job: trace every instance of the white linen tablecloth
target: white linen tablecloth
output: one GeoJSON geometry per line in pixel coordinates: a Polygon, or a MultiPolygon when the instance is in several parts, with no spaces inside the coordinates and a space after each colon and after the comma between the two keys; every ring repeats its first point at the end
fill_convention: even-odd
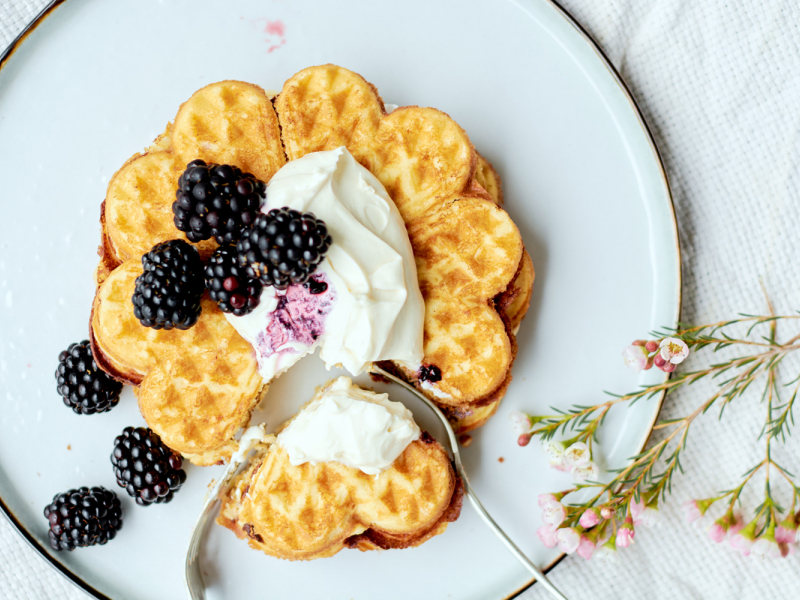
{"type": "MultiPolygon", "coordinates": [[[[684,284],[683,320],[696,323],[725,319],[739,312],[764,313],[761,280],[781,313],[800,309],[800,27],[800,3],[796,0],[561,0],[563,4],[598,41],[631,88],[654,133],[671,179],[682,239],[684,284]]],[[[751,599],[800,597],[799,556],[775,561],[741,557],[725,545],[715,546],[699,526],[685,524],[679,506],[685,499],[708,496],[738,484],[741,474],[763,457],[763,443],[754,441],[765,414],[756,394],[750,394],[728,409],[723,427],[712,416],[693,425],[683,463],[687,475],[676,478],[670,503],[662,509],[662,524],[651,530],[638,530],[635,545],[620,553],[614,564],[568,557],[551,572],[552,580],[573,599],[751,599]]],[[[19,600],[84,600],[86,596],[59,576],[17,536],[5,519],[0,518],[0,598],[19,600]]],[[[10,43],[18,31],[46,4],[46,0],[0,0],[0,49],[10,43]]],[[[663,417],[686,415],[709,387],[699,384],[667,398],[663,417]]],[[[799,472],[800,436],[776,452],[788,469],[799,472]]],[[[742,499],[751,511],[759,502],[759,489],[753,489],[742,499]]],[[[527,600],[548,598],[536,585],[521,597],[527,600]]]]}

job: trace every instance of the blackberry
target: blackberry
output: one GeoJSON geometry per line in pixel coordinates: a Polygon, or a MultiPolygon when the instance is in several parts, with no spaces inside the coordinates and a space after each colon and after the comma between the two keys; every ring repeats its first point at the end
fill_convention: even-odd
{"type": "Polygon", "coordinates": [[[323,281],[319,281],[314,278],[310,278],[307,282],[303,284],[303,287],[307,289],[311,295],[318,295],[324,293],[328,288],[328,284],[323,281]]]}
{"type": "Polygon", "coordinates": [[[111,458],[118,485],[126,489],[127,493],[134,498],[137,504],[144,506],[154,503],[165,503],[171,501],[174,494],[186,480],[186,473],[181,469],[182,459],[161,441],[160,437],[148,428],[125,427],[121,435],[117,436],[111,458]]]}
{"type": "Polygon", "coordinates": [[[214,237],[220,245],[234,242],[239,239],[241,231],[252,224],[264,201],[266,185],[250,173],[244,173],[237,167],[230,165],[207,164],[201,160],[196,160],[189,163],[186,169],[179,179],[179,187],[176,193],[176,200],[172,206],[175,224],[178,229],[185,232],[190,241],[197,242],[214,237]]]}
{"type": "Polygon", "coordinates": [[[44,508],[44,516],[48,519],[50,544],[53,549],[70,551],[77,547],[86,547],[98,544],[103,545],[113,538],[123,525],[120,501],[115,493],[102,487],[81,487],[54,496],[52,502],[44,508]]]}
{"type": "Polygon", "coordinates": [[[258,306],[262,289],[261,281],[247,276],[244,268],[239,266],[236,248],[235,244],[229,244],[217,248],[210,258],[205,267],[205,285],[209,292],[211,299],[217,302],[222,312],[231,313],[237,316],[242,316],[251,312],[258,306]]]}
{"type": "Polygon", "coordinates": [[[433,365],[424,365],[420,368],[419,379],[422,381],[427,381],[431,383],[435,383],[441,381],[442,377],[441,370],[437,366],[433,365]]]}
{"type": "Polygon", "coordinates": [[[75,413],[87,415],[109,411],[118,404],[123,385],[110,377],[99,368],[93,357],[89,340],[84,340],[79,343],[74,343],[59,354],[59,364],[55,373],[58,392],[62,396],[64,404],[70,407],[75,413]]]}
{"type": "Polygon", "coordinates": [[[147,253],[142,256],[144,271],[136,280],[134,293],[132,299],[135,315],[142,325],[156,329],[187,329],[195,324],[201,311],[200,300],[204,290],[203,273],[203,264],[197,251],[193,246],[182,240],[172,240],[157,244],[147,253]]]}
{"type": "Polygon", "coordinates": [[[278,289],[285,289],[290,283],[305,284],[324,257],[332,240],[323,221],[316,219],[313,213],[303,213],[285,208],[273,209],[266,214],[259,214],[251,227],[243,233],[237,245],[239,264],[246,268],[246,274],[253,278],[258,277],[264,285],[270,285],[278,289]]]}

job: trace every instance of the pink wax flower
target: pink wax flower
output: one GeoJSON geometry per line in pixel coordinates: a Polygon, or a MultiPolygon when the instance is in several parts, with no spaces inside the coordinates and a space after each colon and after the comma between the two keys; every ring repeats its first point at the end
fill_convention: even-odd
{"type": "Polygon", "coordinates": [[[795,539],[796,531],[791,529],[794,524],[794,519],[791,514],[783,522],[776,527],[773,522],[762,535],[753,543],[752,550],[753,554],[762,557],[772,558],[785,557],[794,554],[796,547],[795,539]],[[785,528],[784,524],[790,526],[785,528]]]}
{"type": "Polygon", "coordinates": [[[616,511],[612,508],[608,506],[603,506],[602,508],[601,506],[600,514],[603,519],[610,519],[614,516],[615,512],[616,511]]]}
{"type": "Polygon", "coordinates": [[[745,556],[749,555],[753,547],[755,539],[755,532],[757,524],[757,519],[755,519],[734,534],[729,535],[729,543],[734,549],[739,551],[745,556]]]}
{"type": "Polygon", "coordinates": [[[686,501],[682,504],[682,508],[684,509],[687,522],[691,523],[703,516],[713,502],[710,498],[705,500],[692,500],[686,501]]]}
{"type": "Polygon", "coordinates": [[[751,550],[754,555],[766,558],[778,558],[784,555],[775,539],[775,528],[773,524],[760,537],[756,539],[752,545],[751,550]]]}
{"type": "Polygon", "coordinates": [[[720,520],[716,520],[708,529],[709,536],[715,543],[719,543],[724,540],[727,534],[727,530],[725,528],[720,522],[720,520]]]}
{"type": "Polygon", "coordinates": [[[668,363],[675,365],[680,364],[689,355],[689,347],[684,341],[677,338],[670,337],[662,340],[659,346],[660,350],[659,355],[668,363]]]}
{"type": "Polygon", "coordinates": [[[581,535],[579,544],[577,548],[577,554],[586,560],[590,560],[595,551],[596,547],[595,543],[590,539],[584,535],[581,535]]]}
{"type": "Polygon", "coordinates": [[[579,525],[585,529],[591,528],[596,525],[600,522],[600,511],[596,508],[591,508],[584,511],[579,520],[579,525]]]}
{"type": "Polygon", "coordinates": [[[542,515],[542,520],[545,524],[557,527],[566,519],[566,509],[560,502],[556,502],[547,505],[543,510],[542,515]]]}
{"type": "Polygon", "coordinates": [[[588,464],[591,460],[591,452],[588,447],[584,442],[575,442],[565,449],[562,458],[563,463],[570,468],[583,466],[588,464]]]}
{"type": "Polygon", "coordinates": [[[551,439],[542,441],[542,449],[547,456],[551,467],[564,471],[565,470],[569,470],[571,468],[564,464],[564,459],[565,444],[551,439]]]}
{"type": "Polygon", "coordinates": [[[733,519],[728,531],[728,535],[732,536],[739,532],[745,525],[743,517],[738,512],[734,512],[733,519]]]}
{"type": "Polygon", "coordinates": [[[568,527],[558,529],[556,536],[558,542],[558,546],[561,551],[568,554],[574,553],[578,549],[581,538],[580,534],[574,528],[568,527]]]}
{"type": "Polygon", "coordinates": [[[649,358],[648,353],[643,345],[632,344],[623,350],[622,355],[625,366],[636,372],[648,369],[649,358]]]}
{"type": "Polygon", "coordinates": [[[789,514],[778,526],[775,531],[775,538],[778,543],[784,543],[789,544],[796,543],[797,539],[797,531],[798,527],[793,514],[789,514]]]}
{"type": "Polygon", "coordinates": [[[657,499],[646,504],[640,495],[639,502],[632,501],[630,507],[631,515],[635,525],[642,525],[648,527],[655,525],[660,519],[660,514],[657,508],[657,499]]]}
{"type": "Polygon", "coordinates": [[[628,547],[633,541],[635,533],[632,516],[627,516],[617,533],[616,542],[617,547],[624,548],[628,547]]]}
{"type": "Polygon", "coordinates": [[[533,436],[529,433],[522,433],[518,438],[517,442],[519,446],[523,447],[527,446],[530,442],[533,436]]]}
{"type": "Polygon", "coordinates": [[[730,508],[725,514],[714,522],[707,530],[710,538],[715,542],[718,543],[724,540],[732,526],[737,522],[737,518],[730,508]]]}
{"type": "Polygon", "coordinates": [[[537,529],[537,535],[545,547],[550,548],[555,547],[558,543],[556,536],[558,530],[557,526],[543,525],[537,529]]]}
{"type": "Polygon", "coordinates": [[[559,498],[555,495],[550,493],[547,493],[538,495],[538,506],[544,509],[551,505],[556,504],[560,504],[559,498]]]}
{"type": "Polygon", "coordinates": [[[617,553],[615,536],[612,535],[605,543],[601,544],[599,542],[593,555],[593,559],[608,562],[615,562],[617,553]]]}
{"type": "Polygon", "coordinates": [[[635,522],[643,511],[644,511],[646,506],[643,498],[640,495],[638,501],[636,499],[632,499],[630,503],[630,509],[631,515],[634,521],[635,522]]]}
{"type": "Polygon", "coordinates": [[[520,435],[527,433],[531,430],[532,423],[530,417],[526,414],[518,411],[514,411],[508,415],[512,423],[512,427],[515,434],[520,435]]]}
{"type": "Polygon", "coordinates": [[[596,481],[599,474],[599,468],[593,461],[580,466],[573,466],[571,469],[571,473],[575,482],[579,483],[583,483],[587,481],[596,481]]]}

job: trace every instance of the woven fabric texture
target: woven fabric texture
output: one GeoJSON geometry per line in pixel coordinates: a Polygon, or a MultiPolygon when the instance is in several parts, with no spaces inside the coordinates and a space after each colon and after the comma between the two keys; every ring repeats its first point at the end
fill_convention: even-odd
{"type": "MultiPolygon", "coordinates": [[[[683,321],[702,323],[729,318],[740,312],[765,313],[762,283],[782,315],[800,308],[800,108],[800,5],[794,0],[687,1],[683,0],[560,0],[595,38],[628,84],[655,135],[671,181],[680,228],[683,256],[683,321]]],[[[743,471],[763,459],[764,443],[756,440],[766,412],[755,390],[730,407],[721,426],[713,415],[694,423],[682,462],[686,473],[676,478],[670,502],[662,508],[661,524],[650,530],[638,530],[635,545],[621,553],[613,564],[567,556],[551,573],[552,580],[571,598],[616,599],[754,599],[796,596],[800,587],[799,557],[766,561],[738,555],[724,544],[716,546],[702,530],[717,514],[710,515],[698,526],[684,523],[679,504],[689,498],[706,497],[737,484],[743,471]]],[[[87,598],[66,582],[27,547],[4,519],[0,519],[0,598],[30,600],[87,598]]],[[[0,49],[47,3],[42,0],[0,0],[0,49]]],[[[712,388],[710,383],[701,383],[667,398],[661,417],[672,418],[688,414],[712,388]]],[[[798,472],[800,437],[775,450],[777,457],[791,470],[798,472]]],[[[758,483],[743,496],[744,508],[751,511],[760,501],[758,483]]],[[[548,597],[536,585],[521,596],[528,600],[548,597]]],[[[800,366],[795,360],[784,367],[787,381],[800,366]]]]}

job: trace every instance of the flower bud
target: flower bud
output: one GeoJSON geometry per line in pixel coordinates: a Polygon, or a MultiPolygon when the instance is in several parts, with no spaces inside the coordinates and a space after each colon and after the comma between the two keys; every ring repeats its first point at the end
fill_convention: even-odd
{"type": "Polygon", "coordinates": [[[739,551],[745,556],[749,555],[754,544],[755,538],[755,532],[758,519],[755,519],[734,534],[729,536],[729,543],[734,549],[739,551]]]}
{"type": "Polygon", "coordinates": [[[510,420],[515,434],[520,435],[530,432],[532,424],[529,416],[519,411],[514,411],[508,415],[510,420]]]}
{"type": "Polygon", "coordinates": [[[548,493],[540,494],[537,499],[539,507],[546,508],[550,505],[556,504],[560,504],[559,500],[554,494],[548,493]]]}
{"type": "Polygon", "coordinates": [[[600,522],[600,511],[595,508],[591,508],[584,511],[579,520],[579,525],[585,529],[588,529],[596,525],[600,522]]]}
{"type": "Polygon", "coordinates": [[[718,519],[709,527],[707,531],[712,541],[718,543],[725,539],[732,525],[736,522],[736,518],[733,513],[732,508],[730,508],[723,516],[718,519]]]}
{"type": "Polygon", "coordinates": [[[616,561],[616,536],[612,535],[605,543],[599,544],[594,553],[593,556],[596,560],[599,560],[612,563],[616,561]]]}
{"type": "Polygon", "coordinates": [[[556,538],[557,527],[548,525],[543,525],[537,529],[537,535],[545,547],[552,548],[556,546],[558,542],[556,538]]]}
{"type": "Polygon", "coordinates": [[[687,522],[691,523],[703,516],[708,509],[715,500],[713,499],[706,499],[704,500],[690,500],[683,503],[682,508],[684,509],[687,522]]]}
{"type": "Polygon", "coordinates": [[[558,530],[556,536],[558,542],[558,546],[561,551],[568,554],[574,553],[578,548],[581,538],[580,534],[573,528],[567,527],[558,530]]]}
{"type": "Polygon", "coordinates": [[[628,547],[633,541],[635,533],[632,517],[628,516],[623,523],[617,532],[616,541],[617,547],[624,548],[628,547]]]}
{"type": "Polygon", "coordinates": [[[590,560],[596,548],[596,543],[584,535],[581,535],[579,544],[577,548],[577,554],[586,560],[590,560]]]}
{"type": "Polygon", "coordinates": [[[631,515],[635,525],[642,525],[646,527],[651,527],[659,521],[661,516],[658,510],[658,501],[657,497],[653,499],[649,502],[645,503],[641,495],[638,502],[632,501],[630,507],[631,515]]]}
{"type": "Polygon", "coordinates": [[[547,505],[543,510],[542,515],[542,521],[546,524],[554,526],[560,525],[566,519],[566,509],[560,502],[556,502],[547,505]]]}
{"type": "Polygon", "coordinates": [[[623,350],[622,355],[624,364],[635,372],[639,372],[646,368],[648,361],[648,354],[643,345],[630,345],[623,350]]]}
{"type": "Polygon", "coordinates": [[[797,540],[797,532],[798,526],[793,515],[791,513],[777,526],[775,533],[775,538],[778,543],[795,543],[797,540]]]}
{"type": "Polygon", "coordinates": [[[775,538],[775,524],[772,522],[765,532],[757,539],[754,542],[751,549],[753,554],[759,556],[769,558],[777,558],[785,556],[775,538]]]}

